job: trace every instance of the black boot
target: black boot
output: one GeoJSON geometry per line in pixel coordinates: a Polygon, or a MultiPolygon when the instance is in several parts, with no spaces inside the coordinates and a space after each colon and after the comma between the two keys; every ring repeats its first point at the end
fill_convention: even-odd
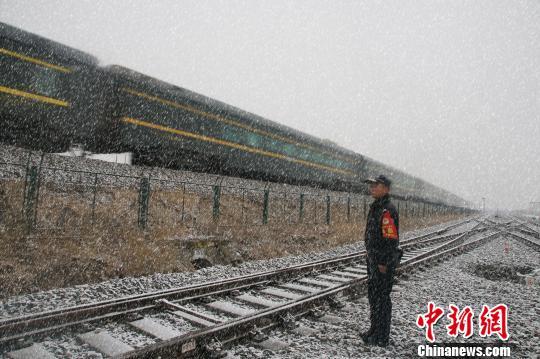
{"type": "Polygon", "coordinates": [[[387,347],[389,345],[389,341],[387,337],[386,339],[379,339],[377,340],[375,345],[376,345],[380,347],[387,347]]]}
{"type": "Polygon", "coordinates": [[[367,343],[370,337],[372,337],[375,331],[375,329],[371,327],[369,330],[364,332],[360,333],[360,336],[365,343],[367,344],[369,343],[367,343]]]}

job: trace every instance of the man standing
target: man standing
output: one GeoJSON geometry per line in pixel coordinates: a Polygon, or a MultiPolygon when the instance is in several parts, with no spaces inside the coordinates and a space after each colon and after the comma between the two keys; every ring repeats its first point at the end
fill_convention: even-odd
{"type": "Polygon", "coordinates": [[[369,185],[370,194],[375,199],[369,210],[365,232],[365,245],[367,252],[368,292],[368,296],[370,307],[370,327],[368,331],[361,334],[363,341],[369,345],[387,346],[389,338],[391,317],[391,306],[390,294],[392,287],[394,270],[399,260],[399,222],[398,213],[389,196],[391,181],[383,175],[379,175],[378,177],[366,180],[369,185]]]}

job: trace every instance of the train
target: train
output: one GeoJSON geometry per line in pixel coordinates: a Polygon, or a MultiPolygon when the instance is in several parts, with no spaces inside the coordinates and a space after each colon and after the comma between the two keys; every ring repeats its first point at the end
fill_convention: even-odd
{"type": "Polygon", "coordinates": [[[470,203],[451,193],[421,179],[325,140],[277,123],[219,101],[118,65],[102,66],[95,56],[0,22],[0,117],[2,125],[0,139],[1,143],[47,152],[63,152],[73,143],[83,144],[85,149],[96,153],[119,152],[132,152],[134,164],[211,173],[268,181],[311,186],[333,190],[366,193],[365,178],[383,173],[393,180],[392,192],[395,197],[460,208],[470,208],[470,203]]]}

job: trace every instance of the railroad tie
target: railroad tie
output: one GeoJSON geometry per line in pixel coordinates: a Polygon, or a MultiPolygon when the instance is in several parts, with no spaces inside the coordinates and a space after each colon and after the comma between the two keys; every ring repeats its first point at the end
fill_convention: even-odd
{"type": "Polygon", "coordinates": [[[180,310],[172,312],[172,313],[177,316],[188,321],[193,324],[203,327],[209,327],[213,326],[217,324],[217,322],[208,320],[202,318],[180,310]]]}
{"type": "Polygon", "coordinates": [[[348,267],[343,269],[344,272],[349,272],[358,274],[363,275],[367,274],[367,272],[366,268],[352,267],[348,267]]]}
{"type": "Polygon", "coordinates": [[[135,349],[127,344],[113,337],[109,332],[105,331],[98,332],[93,331],[78,335],[77,337],[83,342],[89,345],[93,348],[104,354],[112,357],[118,355],[124,354],[135,349]]]}
{"type": "Polygon", "coordinates": [[[255,309],[242,308],[242,307],[226,301],[214,301],[206,305],[216,310],[237,316],[245,316],[253,314],[258,311],[255,309]]]}
{"type": "Polygon", "coordinates": [[[53,359],[56,357],[48,351],[39,343],[34,344],[25,348],[17,350],[7,353],[7,358],[14,359],[32,359],[36,358],[45,359],[53,359]]]}
{"type": "Polygon", "coordinates": [[[293,283],[284,283],[286,284],[281,284],[280,287],[296,290],[308,293],[315,293],[320,291],[319,289],[309,286],[293,283]]]}
{"type": "Polygon", "coordinates": [[[315,278],[302,278],[297,281],[303,283],[311,284],[322,287],[334,287],[340,284],[338,284],[326,281],[314,279],[315,278]]]}
{"type": "Polygon", "coordinates": [[[349,278],[355,279],[359,279],[365,277],[365,275],[362,275],[349,272],[341,271],[335,271],[330,274],[335,275],[337,275],[349,278]]]}
{"type": "Polygon", "coordinates": [[[174,338],[180,336],[181,334],[180,332],[174,329],[167,326],[161,324],[149,318],[145,318],[130,322],[129,324],[143,332],[161,340],[166,340],[174,338]]]}
{"type": "Polygon", "coordinates": [[[317,279],[330,280],[328,281],[343,283],[350,282],[350,279],[348,278],[344,278],[339,276],[333,275],[322,274],[318,276],[317,275],[317,279]]]}
{"type": "Polygon", "coordinates": [[[271,307],[275,307],[280,305],[283,304],[283,303],[263,298],[255,296],[248,294],[244,294],[236,297],[234,299],[241,300],[248,303],[270,308],[271,307]]]}
{"type": "Polygon", "coordinates": [[[273,287],[269,287],[262,290],[262,292],[268,294],[283,298],[290,299],[298,299],[304,296],[303,295],[294,293],[288,291],[273,287]]]}

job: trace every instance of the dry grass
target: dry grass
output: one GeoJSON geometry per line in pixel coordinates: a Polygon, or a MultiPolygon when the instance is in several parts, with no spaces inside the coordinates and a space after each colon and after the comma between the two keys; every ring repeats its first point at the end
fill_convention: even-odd
{"type": "MultiPolygon", "coordinates": [[[[352,206],[348,222],[346,203],[333,203],[331,207],[331,225],[325,225],[326,211],[324,201],[305,200],[303,221],[299,217],[299,202],[297,197],[270,197],[268,224],[262,225],[262,193],[221,193],[219,222],[214,221],[212,191],[155,190],[150,198],[148,227],[143,230],[138,227],[138,190],[101,187],[95,194],[95,206],[93,210],[94,189],[75,184],[62,186],[46,183],[41,186],[36,216],[36,229],[27,233],[23,211],[23,182],[19,181],[2,181],[0,185],[0,252],[4,254],[0,260],[0,297],[121,277],[145,275],[160,272],[193,271],[191,260],[194,247],[207,247],[207,253],[214,263],[226,263],[239,258],[245,260],[262,259],[324,250],[363,239],[364,221],[363,206],[352,206]],[[185,238],[208,238],[210,234],[216,241],[205,239],[190,241],[185,238]]],[[[407,231],[458,218],[450,215],[426,218],[414,217],[401,217],[401,231],[407,231]]]]}

